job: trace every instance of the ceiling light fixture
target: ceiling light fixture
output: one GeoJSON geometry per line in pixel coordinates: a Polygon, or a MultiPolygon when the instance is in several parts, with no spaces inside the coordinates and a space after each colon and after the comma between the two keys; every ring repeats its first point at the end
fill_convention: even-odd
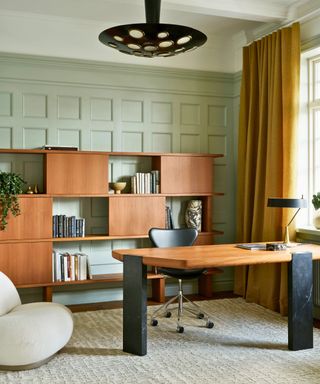
{"type": "Polygon", "coordinates": [[[206,35],[199,31],[186,26],[159,23],[160,17],[160,10],[161,0],[145,0],[146,23],[122,25],[107,29],[100,33],[99,39],[102,43],[123,53],[143,57],[167,57],[190,51],[204,44],[207,39],[206,35]]]}

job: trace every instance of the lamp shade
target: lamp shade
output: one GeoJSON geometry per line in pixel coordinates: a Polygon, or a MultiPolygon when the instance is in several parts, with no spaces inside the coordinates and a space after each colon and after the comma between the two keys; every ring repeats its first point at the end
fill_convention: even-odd
{"type": "Polygon", "coordinates": [[[305,199],[301,198],[298,199],[294,198],[268,198],[268,202],[267,206],[270,207],[290,208],[306,208],[307,206],[307,202],[305,199]]]}
{"type": "Polygon", "coordinates": [[[184,26],[172,24],[164,24],[159,22],[160,18],[160,10],[161,0],[145,0],[146,19],[146,23],[119,25],[105,30],[100,33],[99,39],[102,43],[123,53],[136,56],[152,58],[153,57],[167,57],[172,56],[193,50],[205,43],[207,39],[206,35],[199,31],[188,26],[184,26]]]}

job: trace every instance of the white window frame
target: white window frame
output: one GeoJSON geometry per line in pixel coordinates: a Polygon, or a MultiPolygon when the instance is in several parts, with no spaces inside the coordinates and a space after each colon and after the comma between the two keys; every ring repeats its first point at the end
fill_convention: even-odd
{"type": "Polygon", "coordinates": [[[318,182],[318,187],[316,184],[316,178],[320,178],[320,171],[319,173],[320,164],[316,164],[320,154],[320,143],[317,141],[320,140],[320,129],[316,127],[316,120],[315,113],[320,110],[320,94],[318,99],[315,98],[316,89],[315,72],[315,68],[316,64],[320,65],[320,55],[317,56],[309,58],[308,62],[309,82],[308,80],[309,88],[308,117],[308,122],[310,133],[310,153],[312,162],[311,167],[311,189],[312,193],[320,192],[320,182],[318,182]]]}
{"type": "Polygon", "coordinates": [[[315,64],[320,62],[320,47],[303,53],[301,59],[301,75],[300,98],[300,113],[299,126],[298,149],[298,180],[297,191],[299,195],[304,195],[308,202],[308,208],[301,211],[297,217],[298,236],[305,237],[304,235],[312,235],[315,241],[320,240],[320,231],[315,228],[312,222],[314,211],[312,203],[312,195],[320,191],[320,127],[317,128],[315,122],[315,111],[320,111],[320,94],[318,99],[315,99],[315,78],[314,74],[315,64]],[[315,181],[318,176],[318,188],[315,181]],[[318,149],[316,147],[318,140],[318,149]]]}

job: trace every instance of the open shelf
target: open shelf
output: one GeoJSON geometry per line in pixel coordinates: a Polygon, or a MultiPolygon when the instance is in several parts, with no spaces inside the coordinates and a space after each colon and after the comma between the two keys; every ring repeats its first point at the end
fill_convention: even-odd
{"type": "MultiPolygon", "coordinates": [[[[166,216],[167,206],[172,209],[175,227],[185,227],[184,215],[188,200],[197,199],[202,200],[202,230],[199,234],[196,244],[212,244],[216,235],[221,235],[222,231],[212,230],[213,214],[213,197],[225,195],[220,192],[214,192],[213,167],[214,159],[222,157],[220,154],[133,152],[72,151],[54,150],[0,149],[5,164],[4,171],[12,165],[14,170],[19,169],[31,188],[37,186],[40,193],[19,195],[21,206],[21,215],[8,218],[8,228],[0,233],[0,270],[7,274],[18,287],[43,287],[45,300],[52,300],[52,287],[82,284],[121,282],[123,278],[121,273],[97,275],[91,280],[78,281],[49,282],[52,278],[53,273],[52,259],[53,251],[74,253],[83,251],[96,259],[92,264],[101,266],[97,259],[111,257],[111,246],[101,242],[123,240],[124,249],[126,244],[144,246],[144,241],[130,241],[148,238],[148,232],[151,227],[165,228],[168,223],[166,216]],[[128,182],[135,173],[149,173],[153,170],[159,171],[160,179],[159,189],[152,189],[161,193],[137,194],[129,193],[131,184],[120,194],[109,193],[109,182],[124,179],[128,182]],[[87,236],[82,237],[52,237],[53,229],[53,217],[58,216],[85,219],[87,236]],[[24,168],[29,172],[24,175],[24,168]]],[[[154,292],[158,292],[158,297],[164,297],[164,280],[160,275],[149,274],[154,292]]],[[[69,226],[64,224],[63,231],[59,226],[60,234],[72,234],[64,229],[69,226]]],[[[107,263],[103,271],[112,271],[107,263]]],[[[94,271],[100,271],[98,266],[94,271]]]]}

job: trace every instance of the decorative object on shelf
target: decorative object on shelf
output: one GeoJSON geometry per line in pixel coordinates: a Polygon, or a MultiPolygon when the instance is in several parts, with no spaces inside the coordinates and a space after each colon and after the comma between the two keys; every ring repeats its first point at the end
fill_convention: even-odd
{"type": "Polygon", "coordinates": [[[267,206],[269,207],[290,208],[297,208],[297,210],[285,228],[284,244],[288,247],[291,247],[296,245],[296,243],[294,244],[290,242],[289,231],[289,227],[292,222],[302,207],[303,208],[307,208],[307,203],[303,196],[299,199],[293,198],[270,198],[269,197],[267,206]]]}
{"type": "Polygon", "coordinates": [[[320,229],[320,192],[319,192],[315,195],[313,195],[312,203],[315,209],[315,211],[313,217],[313,225],[318,229],[320,229]]]}
{"type": "Polygon", "coordinates": [[[113,182],[115,183],[111,183],[110,187],[114,190],[116,194],[121,194],[121,191],[125,189],[127,183],[125,182],[113,182]]]}
{"type": "Polygon", "coordinates": [[[33,194],[34,193],[31,186],[29,186],[26,192],[28,194],[33,194]]]}
{"type": "Polygon", "coordinates": [[[190,200],[188,203],[185,214],[185,218],[186,224],[188,228],[196,228],[200,233],[201,231],[202,217],[202,201],[200,200],[190,200]]]}
{"type": "Polygon", "coordinates": [[[316,229],[320,229],[320,209],[318,209],[314,212],[313,217],[313,224],[316,229]]]}
{"type": "Polygon", "coordinates": [[[72,151],[78,151],[78,147],[76,146],[69,146],[51,145],[45,145],[41,147],[41,149],[48,150],[55,150],[72,151]]]}
{"type": "Polygon", "coordinates": [[[150,58],[155,57],[168,57],[193,50],[205,43],[207,39],[206,35],[199,31],[187,26],[159,23],[160,19],[160,14],[161,0],[145,0],[145,5],[146,23],[121,25],[106,29],[99,34],[99,39],[102,43],[123,53],[137,56],[150,58]]]}
{"type": "Polygon", "coordinates": [[[174,229],[174,225],[172,211],[170,207],[168,206],[166,206],[166,221],[165,228],[168,229],[174,229]]]}
{"type": "Polygon", "coordinates": [[[34,194],[38,194],[39,192],[38,186],[36,183],[34,186],[34,191],[33,189],[34,193],[34,194]]]}
{"type": "Polygon", "coordinates": [[[20,208],[19,201],[17,195],[23,193],[23,188],[26,182],[17,174],[9,172],[0,172],[0,230],[5,230],[7,223],[7,217],[10,211],[14,217],[20,215],[20,208]]]}

